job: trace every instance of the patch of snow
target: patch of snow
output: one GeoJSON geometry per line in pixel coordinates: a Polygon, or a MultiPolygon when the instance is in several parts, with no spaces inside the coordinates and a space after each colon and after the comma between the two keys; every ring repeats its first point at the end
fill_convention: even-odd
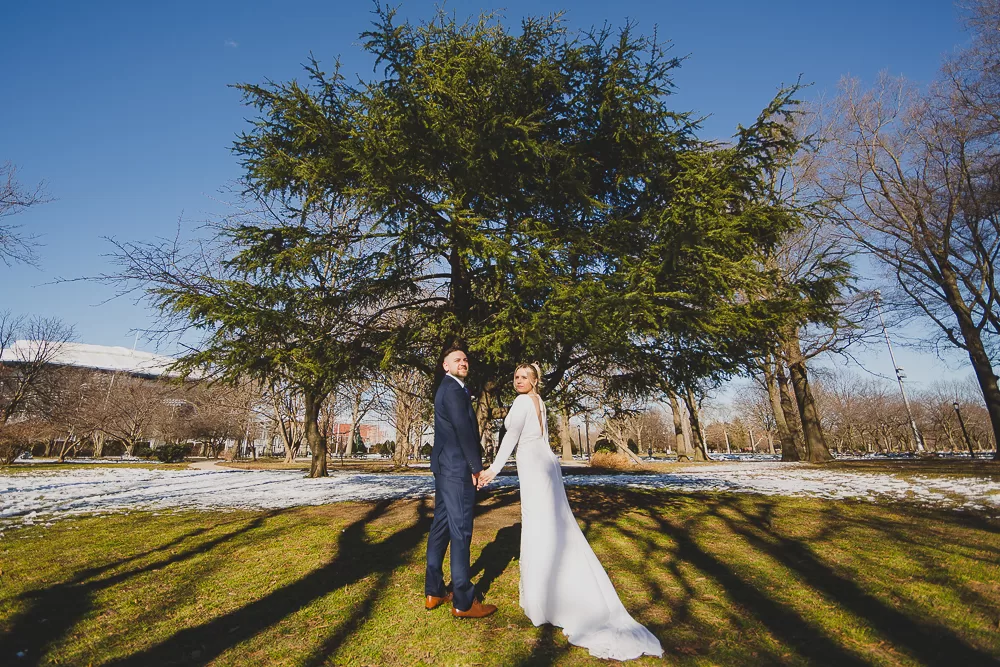
{"type": "MultiPolygon", "coordinates": [[[[426,497],[434,495],[433,477],[425,474],[381,474],[333,472],[329,478],[307,479],[298,471],[190,470],[179,471],[125,468],[121,467],[0,475],[0,522],[26,525],[76,514],[122,513],[134,510],[217,509],[273,509],[340,502],[426,497]]],[[[800,464],[776,463],[734,463],[683,469],[666,474],[638,474],[564,475],[566,486],[599,486],[670,490],[680,492],[728,492],[876,501],[883,499],[911,501],[931,505],[993,511],[1000,509],[1000,481],[989,478],[913,475],[905,479],[890,474],[825,470],[800,464]]],[[[490,489],[518,487],[517,476],[500,476],[490,485],[490,489]]]]}

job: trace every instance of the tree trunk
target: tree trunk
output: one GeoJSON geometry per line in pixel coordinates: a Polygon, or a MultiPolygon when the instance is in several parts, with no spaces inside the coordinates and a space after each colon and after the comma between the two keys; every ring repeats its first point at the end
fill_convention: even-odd
{"type": "MultiPolygon", "coordinates": [[[[1000,387],[997,376],[993,369],[990,358],[985,349],[980,332],[975,326],[965,308],[961,314],[953,307],[956,312],[958,322],[966,347],[971,362],[987,408],[995,441],[1000,443],[1000,387]]],[[[994,455],[994,460],[1000,461],[1000,446],[998,446],[994,455]]]]}
{"type": "Polygon", "coordinates": [[[807,370],[798,339],[796,331],[786,340],[786,348],[788,356],[789,373],[799,409],[799,413],[806,450],[807,460],[814,463],[832,461],[833,457],[826,444],[820,420],[819,413],[809,386],[807,370]]]}
{"type": "Polygon", "coordinates": [[[488,379],[484,384],[475,405],[475,412],[481,437],[480,446],[486,460],[492,460],[496,455],[499,445],[495,441],[490,424],[494,416],[494,407],[497,403],[498,393],[496,382],[488,379]]]}
{"type": "Polygon", "coordinates": [[[782,449],[782,461],[791,462],[803,460],[806,456],[801,440],[801,433],[799,429],[799,421],[796,411],[796,407],[792,397],[788,379],[780,360],[775,359],[775,377],[778,387],[780,410],[786,425],[791,443],[787,453],[784,443],[782,449]]]}
{"type": "Polygon", "coordinates": [[[691,460],[691,454],[688,449],[686,440],[684,436],[683,421],[681,415],[679,398],[675,391],[669,389],[668,394],[671,406],[675,440],[675,445],[678,461],[691,460]]]}
{"type": "Polygon", "coordinates": [[[105,435],[101,432],[97,432],[91,437],[94,445],[93,454],[93,458],[97,459],[102,457],[105,440],[105,435]]]}
{"type": "Polygon", "coordinates": [[[573,462],[572,449],[572,445],[570,431],[568,409],[562,408],[559,414],[559,424],[560,440],[562,448],[562,462],[573,462]]]}
{"type": "Polygon", "coordinates": [[[318,422],[320,410],[324,397],[304,393],[305,413],[305,419],[304,423],[306,439],[312,454],[310,471],[308,477],[315,478],[328,476],[327,465],[327,448],[326,441],[319,428],[318,422]]]}
{"type": "Polygon", "coordinates": [[[352,458],[354,454],[354,447],[358,425],[361,404],[363,397],[359,390],[352,400],[352,412],[350,430],[345,448],[345,457],[352,458]]]}
{"type": "Polygon", "coordinates": [[[398,387],[395,391],[395,446],[393,452],[394,465],[405,468],[411,448],[411,441],[413,430],[413,397],[398,387]]]}
{"type": "Polygon", "coordinates": [[[776,377],[772,359],[769,355],[764,361],[763,367],[765,383],[772,412],[774,418],[782,455],[781,461],[796,461],[800,460],[793,435],[785,416],[785,409],[776,377]]]}
{"type": "Polygon", "coordinates": [[[701,426],[697,402],[693,390],[689,387],[686,392],[685,399],[686,406],[688,410],[692,433],[694,461],[706,461],[710,460],[708,454],[703,431],[701,426]]]}

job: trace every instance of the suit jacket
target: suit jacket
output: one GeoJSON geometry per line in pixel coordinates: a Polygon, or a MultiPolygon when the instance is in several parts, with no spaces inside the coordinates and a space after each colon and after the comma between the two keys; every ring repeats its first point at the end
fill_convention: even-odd
{"type": "Polygon", "coordinates": [[[431,456],[431,470],[436,474],[452,477],[468,477],[483,470],[478,424],[469,395],[459,382],[449,376],[444,376],[435,396],[434,441],[431,456]]]}

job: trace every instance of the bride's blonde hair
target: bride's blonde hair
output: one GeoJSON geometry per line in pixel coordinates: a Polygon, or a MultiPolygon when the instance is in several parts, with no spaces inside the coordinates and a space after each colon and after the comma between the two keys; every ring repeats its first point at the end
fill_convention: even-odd
{"type": "Polygon", "coordinates": [[[520,370],[528,370],[534,381],[534,387],[536,391],[541,387],[541,373],[540,366],[535,362],[531,363],[522,363],[517,366],[515,370],[515,373],[520,370]]]}

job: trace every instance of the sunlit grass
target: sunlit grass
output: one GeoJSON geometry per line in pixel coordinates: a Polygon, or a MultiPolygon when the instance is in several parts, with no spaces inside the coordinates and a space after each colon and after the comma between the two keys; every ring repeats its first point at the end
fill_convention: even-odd
{"type": "MultiPolygon", "coordinates": [[[[351,503],[270,512],[176,513],[74,518],[43,527],[8,529],[0,544],[0,664],[427,665],[595,664],[585,650],[569,646],[558,629],[531,626],[518,607],[519,506],[515,492],[484,496],[474,538],[473,559],[488,600],[501,606],[496,616],[480,621],[457,621],[443,608],[428,613],[422,608],[423,556],[431,508],[426,501],[351,503]]],[[[661,639],[670,664],[692,665],[822,664],[839,665],[990,664],[1000,659],[1000,584],[995,583],[1000,551],[997,523],[975,515],[906,505],[718,494],[695,495],[588,488],[569,490],[578,519],[629,610],[661,639]]],[[[649,657],[632,664],[661,664],[649,657]]]]}

